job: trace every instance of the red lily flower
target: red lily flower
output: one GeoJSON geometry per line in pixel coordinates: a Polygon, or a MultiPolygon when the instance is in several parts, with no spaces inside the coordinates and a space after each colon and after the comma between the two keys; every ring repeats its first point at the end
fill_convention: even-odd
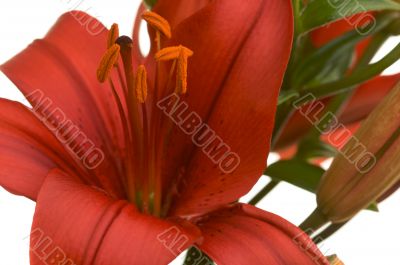
{"type": "MultiPolygon", "coordinates": [[[[153,129],[169,119],[156,114],[157,84],[166,84],[167,70],[154,61],[155,47],[145,63],[148,73],[148,96],[146,100],[145,73],[141,65],[139,97],[133,102],[124,87],[131,85],[129,68],[137,68],[138,61],[129,64],[131,57],[124,54],[131,47],[126,38],[121,38],[121,52],[124,62],[126,84],[113,86],[100,84],[96,77],[99,59],[104,53],[108,34],[98,21],[78,11],[63,15],[44,39],[36,41],[24,51],[2,66],[1,70],[20,88],[33,106],[34,112],[15,102],[0,99],[0,142],[1,148],[0,184],[13,193],[26,196],[37,202],[31,237],[31,264],[167,264],[189,245],[196,245],[219,264],[329,264],[309,238],[298,229],[281,218],[253,207],[235,202],[254,185],[265,167],[279,90],[289,57],[293,30],[290,0],[263,0],[247,2],[231,0],[227,1],[213,1],[188,16],[184,15],[178,18],[167,17],[172,23],[172,41],[162,41],[163,46],[184,45],[195,51],[188,66],[188,92],[180,97],[242,160],[234,171],[226,174],[198,148],[176,125],[165,135],[153,129]],[[141,141],[152,134],[145,134],[145,120],[150,120],[149,131],[158,134],[161,143],[157,162],[154,182],[148,182],[149,175],[130,170],[130,166],[140,166],[151,161],[151,151],[140,149],[132,163],[131,148],[135,148],[126,136],[138,129],[143,129],[141,141]],[[143,119],[135,120],[141,127],[126,127],[122,113],[132,114],[135,104],[142,104],[143,119]],[[137,197],[151,199],[152,205],[138,203],[137,197]],[[98,34],[88,34],[95,23],[98,34]],[[122,99],[119,106],[116,99],[122,99]]],[[[160,0],[158,11],[165,10],[166,1],[160,0]]],[[[113,72],[109,78],[118,80],[119,75],[113,72]]]]}

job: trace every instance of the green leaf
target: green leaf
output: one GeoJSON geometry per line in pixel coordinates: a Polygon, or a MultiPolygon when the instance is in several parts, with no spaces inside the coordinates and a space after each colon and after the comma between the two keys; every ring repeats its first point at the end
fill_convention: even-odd
{"type": "MultiPolygon", "coordinates": [[[[394,10],[400,10],[400,4],[392,0],[349,0],[345,1],[325,0],[313,0],[304,8],[300,18],[301,18],[302,24],[299,29],[300,33],[304,33],[316,28],[337,20],[357,14],[369,11],[394,10]]],[[[348,21],[356,27],[359,22],[355,21],[348,21]]]]}
{"type": "Polygon", "coordinates": [[[294,91],[281,91],[281,92],[278,99],[278,105],[280,105],[292,99],[294,99],[298,98],[299,94],[298,92],[294,91]]]}
{"type": "Polygon", "coordinates": [[[333,54],[331,58],[327,62],[321,69],[317,75],[309,83],[325,83],[333,81],[343,77],[346,73],[350,67],[353,61],[355,53],[355,47],[347,47],[347,49],[343,47],[343,49],[337,49],[342,51],[342,53],[336,52],[338,53],[333,54]]]}
{"type": "Polygon", "coordinates": [[[150,9],[152,9],[157,2],[159,0],[143,0],[143,1],[147,8],[148,7],[150,9]]]}
{"type": "Polygon", "coordinates": [[[271,165],[266,169],[265,174],[272,178],[273,180],[278,181],[284,181],[313,193],[315,192],[320,181],[322,175],[324,174],[325,170],[317,166],[313,165],[301,160],[294,159],[292,160],[282,160],[275,163],[271,165]]]}
{"type": "Polygon", "coordinates": [[[369,36],[380,32],[390,26],[396,19],[394,15],[381,15],[376,18],[376,25],[368,34],[362,35],[356,30],[353,30],[337,38],[309,54],[296,66],[293,73],[292,82],[293,87],[296,88],[306,84],[313,84],[309,82],[314,79],[322,83],[329,82],[342,77],[344,72],[348,69],[356,45],[361,41],[369,36]]]}
{"type": "MultiPolygon", "coordinates": [[[[327,80],[322,77],[328,73],[332,74],[332,70],[337,70],[334,68],[348,69],[354,52],[354,48],[359,41],[359,34],[351,34],[353,38],[349,38],[345,35],[331,43],[318,49],[303,60],[296,68],[293,74],[293,80],[292,85],[296,88],[300,87],[305,84],[312,84],[312,79],[317,80],[321,83],[327,80]],[[343,59],[344,62],[337,63],[343,59]]],[[[336,80],[343,75],[341,74],[332,80],[336,80]]],[[[342,70],[341,73],[345,71],[342,70]]]]}
{"type": "Polygon", "coordinates": [[[383,58],[380,61],[373,63],[361,68],[357,71],[352,72],[350,75],[341,79],[334,81],[318,85],[307,85],[302,88],[300,95],[302,96],[311,93],[317,98],[325,97],[337,94],[345,91],[350,89],[354,86],[364,82],[378,75],[393,64],[398,61],[400,52],[400,44],[399,44],[383,58]]]}
{"type": "Polygon", "coordinates": [[[299,159],[306,160],[313,158],[324,157],[326,158],[333,157],[337,154],[337,150],[335,148],[328,144],[318,139],[310,139],[306,138],[302,141],[301,141],[298,147],[297,153],[296,155],[299,159]]]}

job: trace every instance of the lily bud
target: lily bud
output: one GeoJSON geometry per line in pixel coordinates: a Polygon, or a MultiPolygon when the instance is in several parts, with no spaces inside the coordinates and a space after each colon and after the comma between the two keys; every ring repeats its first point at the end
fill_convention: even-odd
{"type": "Polygon", "coordinates": [[[337,155],[329,169],[323,177],[317,192],[318,212],[328,220],[334,222],[343,222],[350,219],[361,210],[365,208],[372,202],[376,200],[391,187],[400,180],[400,86],[399,83],[374,110],[364,122],[360,128],[345,146],[344,151],[337,155]]]}

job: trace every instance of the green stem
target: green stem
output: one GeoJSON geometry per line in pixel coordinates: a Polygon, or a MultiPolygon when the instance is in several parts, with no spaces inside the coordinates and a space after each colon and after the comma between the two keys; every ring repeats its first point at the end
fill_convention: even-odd
{"type": "Polygon", "coordinates": [[[295,34],[295,38],[296,40],[298,35],[299,37],[299,33],[303,31],[303,29],[302,20],[300,16],[301,8],[301,1],[299,0],[293,0],[293,4],[294,22],[295,34]]]}
{"type": "Polygon", "coordinates": [[[274,150],[274,148],[278,140],[283,129],[290,117],[294,109],[293,108],[292,101],[287,101],[278,106],[275,119],[275,124],[272,137],[272,144],[271,149],[274,150]]]}
{"type": "Polygon", "coordinates": [[[255,205],[258,203],[267,195],[279,184],[279,181],[271,180],[264,188],[251,199],[251,200],[247,203],[251,205],[255,205]]]}
{"type": "Polygon", "coordinates": [[[328,221],[324,215],[318,210],[320,209],[316,209],[299,227],[305,232],[310,235],[312,234],[327,223],[328,223],[328,221]]]}
{"type": "Polygon", "coordinates": [[[214,264],[214,263],[211,258],[206,255],[206,254],[196,247],[191,247],[188,251],[184,261],[183,265],[194,265],[205,264],[210,265],[214,264]]]}
{"type": "Polygon", "coordinates": [[[320,244],[321,243],[327,239],[339,230],[345,225],[348,223],[346,222],[343,223],[331,224],[324,230],[320,233],[313,237],[312,239],[316,244],[320,244]]]}
{"type": "Polygon", "coordinates": [[[193,257],[198,250],[196,249],[198,248],[192,247],[188,250],[188,251],[185,258],[183,265],[188,265],[195,264],[196,260],[190,257],[193,257]]]}

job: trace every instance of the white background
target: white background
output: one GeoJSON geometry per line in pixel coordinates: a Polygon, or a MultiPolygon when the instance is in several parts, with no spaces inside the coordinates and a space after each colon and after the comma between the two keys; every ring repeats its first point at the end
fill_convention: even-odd
{"type": "MultiPolygon", "coordinates": [[[[380,213],[362,212],[343,229],[324,243],[321,248],[324,253],[330,254],[337,253],[347,265],[387,265],[400,264],[400,245],[398,241],[400,237],[400,216],[399,212],[400,198],[400,193],[399,192],[380,205],[380,213]]],[[[61,14],[74,8],[79,0],[44,0],[40,1],[24,0],[13,0],[0,3],[0,64],[6,61],[29,44],[33,39],[42,37],[57,18],[61,14]]],[[[35,204],[27,199],[12,195],[0,188],[0,265],[29,265],[28,252],[28,238],[35,204]]],[[[278,214],[297,225],[315,208],[315,197],[311,194],[286,184],[281,185],[259,204],[262,208],[278,214]]],[[[130,35],[138,0],[93,1],[87,0],[82,2],[78,9],[87,11],[101,20],[108,26],[115,22],[120,23],[121,34],[130,35]]],[[[15,99],[23,99],[11,83],[0,73],[0,96],[15,99]]],[[[382,52],[381,56],[391,47],[397,43],[399,39],[393,39],[382,52]]],[[[263,177],[252,193],[261,188],[268,178],[263,177]]],[[[389,72],[398,72],[400,68],[397,64],[389,72]]],[[[244,201],[251,197],[247,196],[244,201]]]]}

